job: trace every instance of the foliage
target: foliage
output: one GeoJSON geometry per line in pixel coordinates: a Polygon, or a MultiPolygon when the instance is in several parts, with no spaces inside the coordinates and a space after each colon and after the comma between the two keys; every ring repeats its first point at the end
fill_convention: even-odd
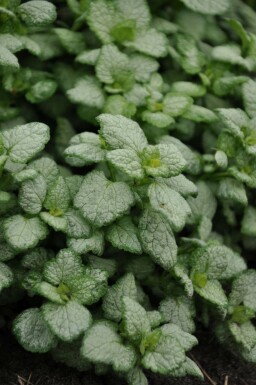
{"type": "Polygon", "coordinates": [[[256,55],[256,12],[241,0],[178,0],[173,2],[136,0],[72,0],[44,1],[0,0],[0,7],[0,270],[0,305],[2,309],[18,302],[23,312],[13,314],[12,329],[21,345],[30,352],[50,352],[55,359],[79,370],[93,369],[100,374],[113,369],[131,385],[147,385],[144,369],[170,376],[192,375],[202,377],[201,371],[186,353],[199,342],[193,334],[200,323],[212,329],[219,341],[236,354],[256,364],[256,275],[251,258],[256,246],[256,205],[253,191],[256,187],[256,55]]]}

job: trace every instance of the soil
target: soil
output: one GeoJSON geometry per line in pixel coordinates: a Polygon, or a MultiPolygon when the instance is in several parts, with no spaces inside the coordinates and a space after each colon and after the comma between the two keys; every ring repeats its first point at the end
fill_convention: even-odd
{"type": "MultiPolygon", "coordinates": [[[[46,354],[32,354],[23,350],[10,335],[0,333],[0,385],[126,385],[120,379],[116,379],[112,376],[108,377],[97,377],[92,373],[81,373],[56,363],[46,354]]],[[[240,361],[235,357],[218,345],[213,336],[209,335],[208,331],[200,331],[197,336],[200,343],[191,353],[190,357],[195,360],[201,367],[205,374],[205,380],[203,381],[193,378],[172,378],[162,377],[148,372],[149,385],[256,385],[256,365],[254,365],[240,361]]]]}

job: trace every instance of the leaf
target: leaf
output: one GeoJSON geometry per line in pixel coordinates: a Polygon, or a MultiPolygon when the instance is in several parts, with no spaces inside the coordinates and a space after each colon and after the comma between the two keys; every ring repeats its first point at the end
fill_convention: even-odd
{"type": "Polygon", "coordinates": [[[73,136],[70,142],[70,146],[66,149],[64,153],[66,161],[71,165],[77,167],[81,167],[87,165],[104,161],[106,152],[101,146],[100,140],[99,136],[93,133],[89,132],[83,132],[83,133],[73,136]]]}
{"type": "Polygon", "coordinates": [[[154,210],[161,213],[167,219],[174,231],[181,231],[184,226],[185,226],[187,217],[191,214],[191,210],[188,204],[184,198],[178,193],[174,190],[170,189],[166,184],[160,182],[156,182],[151,184],[148,190],[148,194],[151,205],[154,210]]]}
{"type": "Polygon", "coordinates": [[[109,287],[107,293],[103,299],[102,309],[106,318],[116,322],[120,321],[122,317],[123,305],[123,296],[128,297],[134,300],[138,299],[137,298],[137,288],[135,282],[134,277],[130,272],[119,279],[113,286],[109,287]]]}
{"type": "Polygon", "coordinates": [[[19,68],[19,63],[17,57],[7,48],[3,46],[1,46],[0,49],[0,66],[2,66],[5,68],[7,68],[13,71],[17,71],[19,68]]]}
{"type": "Polygon", "coordinates": [[[144,171],[141,164],[141,160],[135,151],[130,149],[117,149],[107,153],[106,159],[114,166],[121,171],[128,175],[129,177],[137,179],[142,179],[145,175],[144,171]]]}
{"type": "Polygon", "coordinates": [[[246,192],[244,185],[240,182],[232,178],[226,178],[221,180],[219,186],[217,195],[222,199],[226,200],[229,202],[234,202],[239,204],[245,207],[248,203],[246,192]]]}
{"type": "Polygon", "coordinates": [[[75,86],[67,91],[67,97],[71,102],[80,104],[85,106],[94,107],[98,109],[102,108],[104,104],[104,93],[99,83],[96,78],[90,76],[86,76],[81,78],[76,82],[75,86]]]}
{"type": "Polygon", "coordinates": [[[170,87],[171,92],[178,93],[184,95],[186,95],[192,97],[199,97],[204,96],[204,95],[206,92],[206,90],[204,86],[194,83],[186,81],[178,81],[173,83],[172,82],[171,89],[170,87]]]}
{"type": "Polygon", "coordinates": [[[109,114],[101,114],[96,118],[100,125],[100,133],[108,145],[113,149],[130,149],[136,151],[142,151],[147,145],[147,140],[145,134],[136,122],[130,119],[128,119],[120,115],[113,116],[109,114]]]}
{"type": "Polygon", "coordinates": [[[86,254],[90,251],[99,256],[103,254],[105,242],[104,244],[104,234],[100,231],[94,231],[90,238],[87,239],[83,238],[76,239],[72,238],[68,240],[68,246],[78,254],[86,254]]]}
{"type": "Polygon", "coordinates": [[[124,17],[129,20],[133,20],[136,21],[136,27],[139,28],[147,27],[148,25],[151,20],[150,10],[148,5],[146,1],[144,0],[132,0],[128,3],[121,0],[116,0],[115,3],[117,9],[122,15],[124,17]]]}
{"type": "Polygon", "coordinates": [[[185,112],[183,115],[184,118],[196,122],[213,123],[217,121],[218,119],[217,115],[212,111],[211,110],[204,107],[195,105],[191,105],[185,112]]]}
{"type": "Polygon", "coordinates": [[[97,78],[102,82],[106,84],[113,84],[114,87],[126,90],[130,89],[133,83],[133,77],[132,73],[130,69],[130,65],[128,56],[123,53],[119,51],[117,47],[113,45],[104,45],[101,50],[95,69],[97,78]]]}
{"type": "Polygon", "coordinates": [[[147,377],[145,375],[141,369],[137,366],[131,370],[127,375],[127,381],[129,385],[148,385],[147,377]]]}
{"type": "Polygon", "coordinates": [[[47,157],[42,157],[28,164],[29,169],[35,170],[40,174],[43,176],[46,181],[48,186],[49,186],[56,182],[57,177],[58,179],[59,174],[59,170],[57,164],[51,159],[47,157]]]}
{"type": "Polygon", "coordinates": [[[74,203],[75,207],[81,210],[82,214],[89,222],[95,226],[100,227],[108,224],[126,213],[134,203],[134,198],[132,192],[127,184],[123,182],[112,182],[106,178],[103,172],[99,171],[94,171],[86,175],[79,191],[75,198],[74,203]]]}
{"type": "Polygon", "coordinates": [[[118,335],[114,325],[110,322],[106,321],[98,321],[93,325],[85,335],[84,339],[82,344],[81,353],[85,358],[94,363],[106,364],[113,366],[114,370],[120,372],[126,372],[130,370],[134,365],[136,357],[136,354],[134,350],[131,346],[125,346],[122,342],[122,338],[118,335]]]}
{"type": "Polygon", "coordinates": [[[187,357],[186,356],[186,360],[182,363],[180,367],[172,371],[171,375],[175,377],[194,376],[199,378],[202,380],[204,380],[204,376],[200,369],[194,361],[187,357]]]}
{"type": "Polygon", "coordinates": [[[166,324],[165,324],[159,328],[161,331],[163,336],[168,336],[176,338],[179,343],[185,351],[187,351],[191,349],[196,345],[198,344],[198,341],[196,337],[184,331],[178,326],[174,324],[170,323],[166,324]]]}
{"type": "Polygon", "coordinates": [[[125,296],[123,299],[123,317],[122,315],[124,332],[127,338],[131,341],[135,343],[139,343],[145,335],[151,331],[151,327],[148,319],[147,318],[147,314],[144,308],[137,302],[130,298],[125,296]]]}
{"type": "Polygon", "coordinates": [[[229,330],[231,333],[236,342],[244,349],[249,350],[253,349],[256,344],[256,331],[254,325],[250,322],[246,322],[241,325],[238,324],[234,322],[229,322],[228,325],[229,330]]]}
{"type": "Polygon", "coordinates": [[[228,305],[228,301],[224,291],[220,283],[216,280],[210,280],[206,282],[205,286],[201,287],[194,285],[194,288],[198,295],[199,295],[207,301],[216,306],[222,311],[226,311],[228,305]]]}
{"type": "Polygon", "coordinates": [[[33,288],[33,292],[34,292],[38,295],[40,295],[49,300],[52,302],[59,304],[63,304],[65,303],[61,296],[58,292],[57,288],[46,282],[42,281],[37,283],[36,283],[34,287],[33,288]]]}
{"type": "Polygon", "coordinates": [[[58,231],[65,232],[67,227],[67,221],[65,217],[59,217],[51,214],[47,212],[41,212],[39,215],[43,222],[50,226],[51,227],[56,231],[58,231]]]}
{"type": "Polygon", "coordinates": [[[180,152],[174,145],[170,144],[160,144],[154,146],[150,145],[146,147],[141,155],[142,164],[147,174],[154,177],[169,177],[179,175],[184,169],[186,164],[185,160],[180,152]]]}
{"type": "Polygon", "coordinates": [[[85,49],[85,38],[83,34],[78,32],[73,31],[65,28],[54,28],[54,32],[58,37],[61,43],[68,53],[73,54],[78,54],[85,49]]]}
{"type": "Polygon", "coordinates": [[[157,183],[158,181],[162,184],[166,184],[170,189],[174,190],[180,194],[184,197],[186,197],[190,195],[195,196],[197,195],[198,190],[195,184],[183,175],[181,174],[176,176],[168,178],[157,178],[157,183]]]}
{"type": "Polygon", "coordinates": [[[256,94],[256,82],[250,79],[250,80],[243,85],[242,90],[243,99],[245,107],[245,109],[248,115],[252,118],[256,117],[256,104],[255,100],[256,94]]]}
{"type": "Polygon", "coordinates": [[[119,249],[127,251],[131,253],[140,254],[142,253],[142,248],[140,242],[138,238],[138,230],[132,221],[130,217],[126,216],[118,220],[107,229],[106,235],[106,239],[115,247],[119,249]]]}
{"type": "Polygon", "coordinates": [[[157,71],[159,67],[159,66],[158,62],[154,59],[150,57],[140,54],[132,54],[134,55],[130,55],[130,66],[131,70],[134,75],[136,81],[140,82],[145,83],[150,79],[151,74],[157,71]]]}
{"type": "Polygon", "coordinates": [[[51,3],[47,1],[37,0],[32,0],[26,2],[22,4],[17,7],[17,11],[20,17],[25,24],[30,27],[36,26],[41,27],[47,26],[49,24],[53,23],[57,16],[56,7],[51,3]]]}
{"type": "Polygon", "coordinates": [[[163,57],[167,55],[167,50],[168,42],[166,36],[162,33],[152,28],[148,28],[150,29],[141,30],[140,33],[137,33],[133,41],[128,41],[128,40],[124,43],[126,47],[130,47],[144,54],[158,58],[163,57]]]}
{"type": "Polygon", "coordinates": [[[46,196],[47,190],[47,186],[44,178],[40,175],[31,180],[28,180],[22,183],[21,187],[19,191],[19,203],[23,210],[29,214],[37,214],[41,211],[44,200],[46,196]]]}
{"type": "Polygon", "coordinates": [[[91,305],[94,303],[98,302],[101,297],[106,293],[107,289],[107,274],[104,272],[102,272],[103,277],[99,279],[93,277],[88,274],[84,274],[80,276],[76,277],[70,276],[66,281],[71,294],[71,299],[83,305],[91,305]]]}
{"type": "Polygon", "coordinates": [[[76,58],[75,61],[82,64],[95,65],[98,59],[101,49],[100,48],[96,48],[94,49],[82,51],[76,58]]]}
{"type": "Polygon", "coordinates": [[[6,241],[17,251],[24,251],[37,245],[39,241],[45,239],[48,234],[47,228],[44,224],[40,219],[36,217],[32,218],[27,218],[21,215],[14,215],[5,220],[3,224],[4,234],[6,241]]]}
{"type": "Polygon", "coordinates": [[[193,101],[193,99],[188,96],[176,94],[177,93],[168,92],[165,96],[163,100],[163,112],[173,117],[176,117],[181,115],[192,105],[193,101]]]}
{"type": "Polygon", "coordinates": [[[167,375],[171,373],[171,371],[179,367],[185,359],[184,349],[182,347],[176,339],[172,337],[168,336],[161,335],[161,336],[155,348],[146,352],[142,360],[142,364],[146,369],[150,369],[152,372],[167,375]]]}
{"type": "Polygon", "coordinates": [[[120,22],[119,15],[115,10],[113,4],[108,2],[104,0],[98,0],[91,2],[88,10],[87,19],[90,28],[104,44],[111,43],[112,39],[110,32],[114,25],[120,22]]]}
{"type": "Polygon", "coordinates": [[[45,263],[52,257],[50,249],[49,251],[43,248],[34,248],[34,249],[24,255],[21,262],[22,266],[28,269],[31,269],[37,271],[41,271],[44,266],[45,263]]]}
{"type": "Polygon", "coordinates": [[[8,287],[12,284],[13,280],[13,274],[11,269],[5,264],[1,262],[0,263],[0,294],[3,289],[8,287]]]}
{"type": "Polygon", "coordinates": [[[161,128],[169,127],[170,125],[174,124],[175,121],[174,120],[171,116],[165,113],[161,112],[155,112],[147,111],[147,110],[142,112],[142,120],[156,127],[161,128]]]}
{"type": "Polygon", "coordinates": [[[49,282],[54,285],[58,285],[63,282],[64,282],[73,276],[73,277],[81,275],[83,273],[83,269],[82,262],[79,256],[78,256],[73,252],[69,249],[62,249],[57,255],[56,257],[45,264],[44,272],[43,272],[45,279],[49,282]]]}
{"type": "Polygon", "coordinates": [[[4,145],[8,152],[10,159],[14,162],[21,163],[25,163],[33,157],[39,152],[42,151],[45,145],[49,140],[49,127],[42,123],[36,122],[18,126],[8,130],[2,131],[2,136],[4,141],[4,145]]]}
{"type": "Polygon", "coordinates": [[[56,82],[50,79],[47,79],[39,81],[33,85],[32,86],[26,94],[26,98],[29,102],[34,103],[40,103],[52,97],[56,91],[58,86],[56,82]]]}
{"type": "Polygon", "coordinates": [[[193,217],[195,221],[205,216],[210,219],[212,219],[213,218],[217,207],[217,203],[214,196],[209,187],[205,182],[201,181],[197,182],[198,193],[197,197],[189,197],[188,196],[187,201],[191,208],[193,217]]]}
{"type": "Polygon", "coordinates": [[[248,270],[244,272],[233,281],[231,293],[229,299],[230,305],[235,306],[242,304],[251,309],[256,311],[256,272],[253,270],[248,270]]]}
{"type": "Polygon", "coordinates": [[[70,197],[69,190],[64,178],[60,175],[56,180],[54,184],[52,184],[47,193],[46,199],[45,199],[44,203],[44,207],[49,210],[50,214],[57,217],[63,215],[63,214],[69,207],[70,201],[70,197]]]}
{"type": "MultiPolygon", "coordinates": [[[[196,74],[202,71],[202,69],[205,64],[205,58],[202,52],[198,48],[195,39],[191,36],[187,34],[177,34],[176,38],[176,42],[179,53],[178,57],[174,57],[180,64],[186,73],[191,74],[196,74]]],[[[171,55],[172,57],[172,52],[169,51],[171,55]]]]}
{"type": "Polygon", "coordinates": [[[78,337],[85,331],[89,328],[92,322],[92,318],[90,312],[86,308],[74,301],[69,301],[66,305],[61,305],[50,303],[45,303],[42,307],[43,318],[47,323],[52,332],[61,340],[69,342],[74,340],[78,337]]]}
{"type": "Polygon", "coordinates": [[[243,139],[244,135],[242,129],[249,126],[249,119],[245,112],[238,108],[234,109],[234,108],[225,109],[219,108],[217,112],[222,122],[225,126],[227,132],[229,132],[236,137],[239,138],[243,139]]]}
{"type": "Polygon", "coordinates": [[[150,209],[146,209],[143,214],[140,220],[139,224],[139,228],[140,236],[142,244],[144,251],[148,253],[156,263],[166,270],[168,270],[172,268],[176,262],[177,256],[177,247],[174,235],[171,228],[169,224],[166,220],[161,213],[150,209]]]}
{"type": "Polygon", "coordinates": [[[245,209],[243,218],[242,220],[241,229],[242,234],[253,237],[256,236],[256,210],[253,206],[249,206],[245,209]]]}
{"type": "Polygon", "coordinates": [[[21,345],[27,350],[34,353],[44,353],[49,351],[55,346],[57,342],[55,336],[51,332],[43,318],[40,309],[35,308],[31,308],[26,310],[19,315],[15,320],[13,326],[13,332],[21,345]]]}
{"type": "Polygon", "coordinates": [[[165,322],[169,322],[177,325],[184,331],[189,333],[193,333],[195,329],[195,324],[193,318],[195,315],[195,309],[193,301],[187,297],[183,295],[178,297],[168,297],[161,301],[159,310],[162,314],[164,318],[165,322]]]}
{"type": "Polygon", "coordinates": [[[67,227],[66,232],[68,236],[77,239],[87,237],[90,235],[90,231],[91,231],[90,227],[88,223],[77,210],[72,209],[65,213],[65,217],[67,220],[67,227]]]}
{"type": "Polygon", "coordinates": [[[230,6],[230,1],[228,0],[181,0],[188,8],[195,12],[196,12],[208,15],[217,15],[225,13],[229,8],[230,6]]]}

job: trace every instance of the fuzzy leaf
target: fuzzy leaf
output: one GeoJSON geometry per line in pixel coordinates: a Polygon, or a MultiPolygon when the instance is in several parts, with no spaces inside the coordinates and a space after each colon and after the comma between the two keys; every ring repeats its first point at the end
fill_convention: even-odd
{"type": "Polygon", "coordinates": [[[85,76],[77,81],[74,87],[67,91],[67,96],[71,102],[80,104],[85,106],[94,107],[100,109],[104,106],[104,95],[103,91],[100,86],[100,84],[94,77],[85,76]]]}
{"type": "Polygon", "coordinates": [[[39,174],[36,178],[23,182],[19,191],[19,203],[23,210],[29,214],[37,214],[41,211],[44,200],[46,196],[47,191],[47,187],[45,179],[39,174]]]}
{"type": "Polygon", "coordinates": [[[27,26],[35,26],[39,27],[46,26],[51,23],[56,19],[57,15],[55,6],[51,2],[39,0],[32,0],[22,4],[17,7],[18,14],[27,26]]]}
{"type": "Polygon", "coordinates": [[[140,342],[145,335],[151,331],[149,320],[147,318],[147,314],[144,308],[134,300],[130,298],[125,296],[123,299],[123,323],[124,331],[128,339],[134,342],[140,342]]]}
{"type": "Polygon", "coordinates": [[[185,296],[180,296],[176,298],[168,297],[160,303],[160,311],[163,316],[165,321],[168,322],[173,323],[177,325],[186,332],[191,333],[195,331],[195,325],[193,319],[195,315],[195,308],[192,300],[185,296]]]}
{"type": "Polygon", "coordinates": [[[113,165],[118,169],[120,170],[129,176],[129,177],[138,179],[142,179],[145,175],[143,168],[141,164],[141,160],[135,151],[130,149],[117,149],[107,153],[106,159],[113,165]]]}
{"type": "Polygon", "coordinates": [[[230,1],[228,0],[181,0],[188,8],[195,12],[196,12],[208,15],[217,15],[225,13],[228,9],[230,5],[230,1]]]}

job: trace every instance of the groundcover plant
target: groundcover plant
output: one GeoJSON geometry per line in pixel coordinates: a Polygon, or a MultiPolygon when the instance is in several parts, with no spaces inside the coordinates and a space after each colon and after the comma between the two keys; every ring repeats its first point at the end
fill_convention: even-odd
{"type": "Polygon", "coordinates": [[[189,358],[189,350],[198,342],[194,334],[200,324],[208,327],[225,346],[248,361],[256,363],[256,272],[253,268],[252,257],[256,248],[256,96],[256,23],[255,2],[234,0],[179,0],[175,1],[113,0],[22,1],[18,0],[0,0],[0,228],[0,324],[8,326],[25,349],[32,352],[51,353],[54,359],[82,371],[92,369],[100,375],[113,370],[131,385],[147,385],[146,370],[170,376],[203,376],[196,363],[189,358]]]}

